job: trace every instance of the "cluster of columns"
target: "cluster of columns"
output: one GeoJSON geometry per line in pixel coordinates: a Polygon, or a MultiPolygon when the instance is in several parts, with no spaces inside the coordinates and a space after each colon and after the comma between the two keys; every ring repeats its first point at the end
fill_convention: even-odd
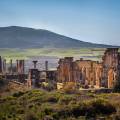
{"type": "Polygon", "coordinates": [[[4,74],[8,73],[13,74],[14,72],[20,74],[24,74],[24,68],[25,64],[24,66],[24,60],[16,60],[16,66],[13,65],[13,62],[11,58],[10,61],[10,62],[8,66],[8,70],[7,71],[7,66],[6,59],[2,59],[0,55],[0,73],[4,74]]]}

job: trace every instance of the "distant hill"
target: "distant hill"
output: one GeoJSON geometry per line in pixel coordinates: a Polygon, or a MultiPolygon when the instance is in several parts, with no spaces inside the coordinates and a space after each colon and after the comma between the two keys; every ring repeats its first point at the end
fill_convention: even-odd
{"type": "Polygon", "coordinates": [[[115,47],[117,46],[106,45],[100,44],[96,44],[82,41],[78,40],[72,38],[57,34],[53,32],[51,32],[47,30],[40,29],[36,29],[24,27],[15,26],[12,26],[8,27],[0,27],[0,48],[81,48],[85,47],[90,48],[94,47],[99,48],[115,47]]]}

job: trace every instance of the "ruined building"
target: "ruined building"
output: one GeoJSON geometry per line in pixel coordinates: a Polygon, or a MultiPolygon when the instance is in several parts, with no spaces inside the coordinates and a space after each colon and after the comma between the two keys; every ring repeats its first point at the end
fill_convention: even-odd
{"type": "Polygon", "coordinates": [[[29,69],[27,84],[28,87],[34,87],[32,88],[37,87],[41,86],[40,85],[40,83],[45,82],[56,81],[57,79],[56,80],[57,73],[56,75],[57,71],[55,70],[49,70],[48,67],[48,61],[45,61],[45,70],[43,70],[39,71],[36,67],[37,65],[37,61],[33,61],[34,67],[35,68],[29,69]]]}
{"type": "Polygon", "coordinates": [[[73,58],[71,57],[65,57],[64,59],[60,59],[58,63],[59,65],[57,69],[58,73],[58,81],[61,82],[72,82],[79,83],[83,86],[85,87],[85,86],[97,88],[102,87],[111,88],[115,85],[117,78],[120,74],[120,53],[118,52],[118,48],[109,48],[105,51],[102,62],[87,60],[80,59],[80,60],[73,61],[73,58]]]}
{"type": "Polygon", "coordinates": [[[59,61],[58,72],[58,81],[61,82],[74,82],[79,83],[84,86],[88,86],[89,85],[98,87],[99,85],[100,87],[100,83],[102,76],[102,67],[101,63],[97,62],[98,61],[85,60],[81,59],[79,60],[73,61],[73,58],[71,57],[65,57],[64,59],[60,59],[59,61]]]}
{"type": "Polygon", "coordinates": [[[14,65],[12,59],[10,59],[10,61],[7,65],[6,60],[7,59],[1,59],[1,56],[0,58],[0,77],[5,79],[8,80],[13,80],[24,83],[26,78],[27,78],[27,74],[24,73],[24,60],[17,60],[15,65],[15,62],[14,65]]]}
{"type": "Polygon", "coordinates": [[[99,88],[103,87],[108,88],[113,88],[114,86],[117,82],[118,78],[120,78],[120,54],[118,50],[120,50],[117,48],[107,48],[102,58],[102,60],[101,62],[89,60],[83,60],[82,58],[79,60],[74,60],[73,57],[67,57],[60,59],[59,60],[57,70],[50,70],[48,67],[48,61],[45,61],[45,69],[40,71],[38,68],[37,64],[37,60],[33,61],[34,68],[28,70],[30,71],[26,74],[25,73],[25,61],[23,60],[16,60],[16,64],[15,65],[11,59],[8,65],[9,67],[9,71],[8,68],[6,66],[6,60],[1,58],[1,55],[0,58],[0,77],[10,80],[12,80],[23,83],[26,83],[28,87],[37,87],[43,82],[55,83],[57,82],[61,84],[71,82],[76,83],[74,84],[79,85],[84,88],[99,88]],[[15,70],[13,69],[14,67],[15,69],[15,70]]]}

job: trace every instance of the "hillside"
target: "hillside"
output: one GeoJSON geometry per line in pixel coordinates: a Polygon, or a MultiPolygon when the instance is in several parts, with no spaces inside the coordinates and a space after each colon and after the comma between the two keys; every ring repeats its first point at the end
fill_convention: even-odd
{"type": "Polygon", "coordinates": [[[116,47],[114,46],[105,45],[99,44],[95,44],[78,40],[68,37],[51,32],[47,30],[39,29],[28,28],[26,27],[11,26],[9,27],[0,27],[0,48],[81,48],[86,47],[93,48],[91,47],[101,48],[112,47],[116,47]]]}

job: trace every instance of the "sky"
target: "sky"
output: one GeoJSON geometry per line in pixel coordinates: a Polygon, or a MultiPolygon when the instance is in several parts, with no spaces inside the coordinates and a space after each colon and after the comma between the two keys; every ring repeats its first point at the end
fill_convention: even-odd
{"type": "Polygon", "coordinates": [[[0,0],[0,27],[11,26],[17,26],[30,27],[40,29],[45,29],[64,35],[84,41],[95,43],[109,44],[114,45],[120,45],[120,0],[0,0]]]}

